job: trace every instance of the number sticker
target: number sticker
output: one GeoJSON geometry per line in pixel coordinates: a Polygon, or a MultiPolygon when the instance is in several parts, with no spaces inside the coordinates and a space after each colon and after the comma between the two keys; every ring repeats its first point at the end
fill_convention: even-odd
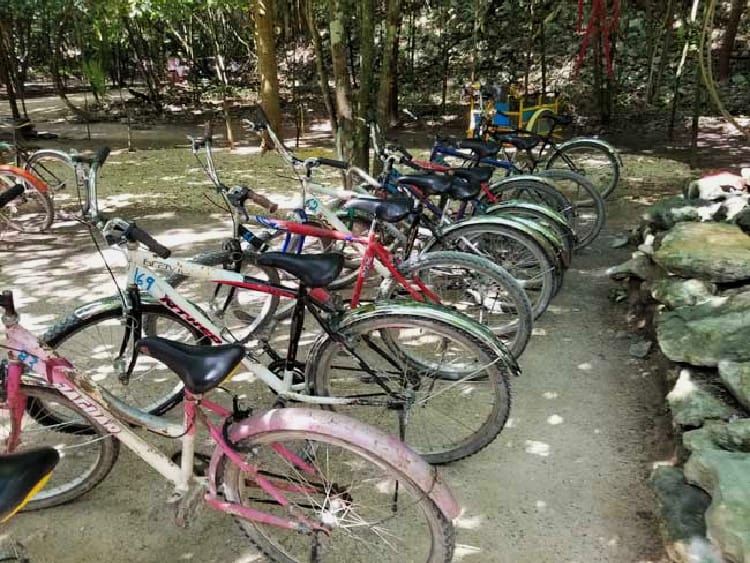
{"type": "Polygon", "coordinates": [[[155,279],[153,276],[146,276],[145,273],[136,268],[135,273],[134,279],[137,286],[141,289],[145,289],[146,291],[150,291],[155,279]]]}
{"type": "Polygon", "coordinates": [[[318,212],[321,206],[320,201],[316,198],[310,198],[305,201],[305,206],[307,210],[314,214],[318,212]]]}

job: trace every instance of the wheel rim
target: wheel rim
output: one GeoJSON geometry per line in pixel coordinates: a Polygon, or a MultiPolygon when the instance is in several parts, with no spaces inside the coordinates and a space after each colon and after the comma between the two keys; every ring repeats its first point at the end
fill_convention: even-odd
{"type": "MultiPolygon", "coordinates": [[[[29,185],[20,178],[18,183],[25,186],[24,192],[0,210],[0,221],[13,230],[28,233],[36,233],[44,231],[49,225],[49,207],[44,195],[29,185]]],[[[0,191],[4,191],[16,184],[14,177],[1,174],[0,179],[0,191]]]]}
{"type": "Polygon", "coordinates": [[[614,189],[617,178],[610,155],[602,149],[586,146],[565,148],[562,154],[558,153],[550,163],[549,168],[571,170],[584,176],[603,194],[608,194],[614,189]]]}

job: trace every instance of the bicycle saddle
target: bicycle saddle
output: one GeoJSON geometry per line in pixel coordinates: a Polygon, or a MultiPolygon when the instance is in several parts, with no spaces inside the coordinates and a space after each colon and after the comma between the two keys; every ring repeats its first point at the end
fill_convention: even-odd
{"type": "Polygon", "coordinates": [[[491,141],[486,142],[475,139],[463,139],[458,144],[459,148],[471,150],[480,159],[496,155],[499,151],[500,147],[495,143],[491,141]]]}
{"type": "Polygon", "coordinates": [[[178,375],[187,390],[194,394],[203,394],[216,387],[230,375],[238,365],[246,353],[241,344],[231,344],[207,346],[181,343],[156,336],[148,336],[140,339],[136,344],[136,350],[140,353],[157,359],[178,375]]]}
{"type": "Polygon", "coordinates": [[[448,194],[451,198],[462,201],[475,199],[481,189],[481,183],[474,181],[468,181],[459,177],[456,177],[451,184],[448,194]]]}
{"type": "Polygon", "coordinates": [[[397,184],[416,187],[427,195],[434,194],[444,194],[449,192],[453,181],[451,177],[447,176],[427,175],[416,175],[412,176],[404,176],[397,179],[397,184]]]}
{"type": "Polygon", "coordinates": [[[101,167],[104,163],[111,152],[110,148],[105,146],[98,149],[95,155],[87,155],[75,154],[71,155],[71,162],[91,165],[95,163],[101,167]]]}
{"type": "Polygon", "coordinates": [[[409,198],[403,197],[385,200],[369,198],[357,198],[347,201],[343,207],[347,209],[358,209],[374,216],[378,219],[390,223],[395,223],[400,221],[407,217],[412,211],[413,207],[413,201],[409,198]]]}
{"type": "Polygon", "coordinates": [[[24,506],[42,487],[58,462],[60,458],[58,451],[52,447],[36,449],[14,454],[0,456],[0,522],[4,522],[24,506]]]}
{"type": "Polygon", "coordinates": [[[521,150],[529,150],[534,148],[539,142],[539,137],[534,135],[534,136],[529,135],[521,136],[513,134],[503,134],[495,136],[497,140],[503,143],[508,143],[521,150]]]}
{"type": "Polygon", "coordinates": [[[482,184],[488,182],[494,171],[494,169],[489,167],[477,167],[475,168],[457,168],[452,170],[455,177],[461,178],[470,182],[482,184]]]}
{"type": "Polygon", "coordinates": [[[336,279],[342,271],[344,264],[344,258],[342,253],[336,252],[313,254],[294,254],[282,252],[266,252],[258,255],[257,264],[263,266],[278,268],[292,275],[300,280],[301,285],[311,288],[325,287],[336,279]]]}

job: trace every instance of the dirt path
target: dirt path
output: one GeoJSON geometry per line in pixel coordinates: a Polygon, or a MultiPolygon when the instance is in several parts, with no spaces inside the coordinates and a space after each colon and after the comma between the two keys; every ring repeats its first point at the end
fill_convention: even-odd
{"type": "MultiPolygon", "coordinates": [[[[603,270],[627,253],[610,249],[610,236],[605,233],[592,249],[578,256],[550,310],[536,326],[534,339],[522,359],[523,375],[514,382],[514,402],[509,425],[491,446],[473,458],[442,469],[466,511],[458,523],[458,561],[517,563],[563,562],[571,563],[659,561],[660,554],[653,500],[645,481],[655,452],[652,429],[661,396],[644,363],[628,358],[628,340],[621,332],[622,310],[607,299],[610,284],[603,270]]],[[[190,530],[175,529],[163,505],[169,490],[156,474],[125,451],[109,478],[90,494],[67,506],[17,517],[6,529],[28,547],[34,563],[221,561],[254,561],[255,556],[229,518],[206,510],[190,530]]],[[[100,262],[82,229],[63,229],[48,237],[15,241],[7,238],[0,243],[0,285],[20,291],[20,308],[30,326],[42,329],[63,311],[113,291],[100,262]]],[[[227,232],[213,218],[181,216],[179,224],[167,214],[142,221],[184,255],[214,244],[227,232]]],[[[620,232],[616,221],[612,221],[609,232],[620,232]]]]}

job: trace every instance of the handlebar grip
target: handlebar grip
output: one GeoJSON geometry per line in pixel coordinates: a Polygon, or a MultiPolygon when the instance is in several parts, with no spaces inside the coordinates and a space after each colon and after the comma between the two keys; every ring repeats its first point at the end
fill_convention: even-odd
{"type": "Polygon", "coordinates": [[[250,200],[256,204],[272,213],[276,212],[278,208],[278,204],[275,203],[264,196],[255,192],[251,190],[248,190],[248,196],[250,200]]]}
{"type": "Polygon", "coordinates": [[[6,314],[12,317],[16,315],[16,312],[14,307],[13,292],[10,290],[3,290],[0,299],[0,308],[4,309],[6,314]]]}
{"type": "Polygon", "coordinates": [[[342,161],[320,157],[316,159],[318,163],[324,165],[343,170],[348,170],[348,163],[342,161]]]}
{"type": "Polygon", "coordinates": [[[111,147],[105,146],[98,149],[96,154],[95,161],[98,167],[102,167],[111,152],[111,147]]]}
{"type": "Polygon", "coordinates": [[[148,249],[159,257],[166,259],[171,255],[171,250],[161,244],[157,241],[147,232],[139,227],[134,222],[129,224],[128,228],[124,234],[127,239],[139,242],[147,247],[148,249]]]}
{"type": "Polygon", "coordinates": [[[0,209],[4,207],[14,199],[23,194],[24,190],[24,186],[21,184],[14,184],[11,188],[0,194],[0,209]]]}

